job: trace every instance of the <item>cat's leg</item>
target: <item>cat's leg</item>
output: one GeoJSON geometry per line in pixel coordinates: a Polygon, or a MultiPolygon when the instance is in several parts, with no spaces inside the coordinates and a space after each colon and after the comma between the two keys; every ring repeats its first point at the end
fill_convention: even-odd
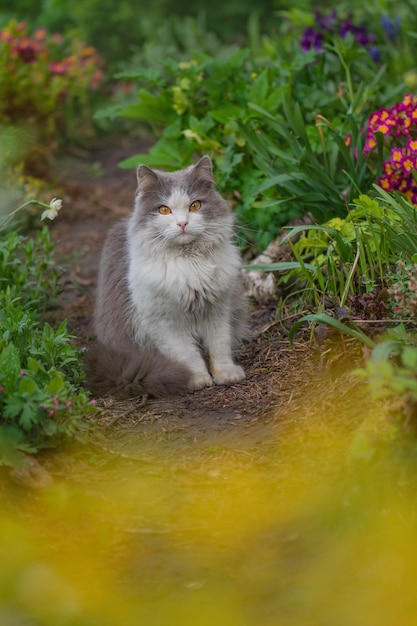
{"type": "Polygon", "coordinates": [[[178,328],[173,328],[169,331],[165,330],[163,338],[159,333],[157,344],[160,352],[171,359],[185,365],[191,371],[191,379],[189,385],[191,391],[208,387],[213,385],[213,380],[208,370],[200,349],[191,335],[185,332],[181,332],[178,328]]]}
{"type": "Polygon", "coordinates": [[[232,331],[228,316],[222,315],[211,317],[206,327],[205,346],[207,350],[210,370],[215,383],[219,385],[223,385],[232,384],[241,381],[246,377],[242,367],[234,363],[232,355],[232,331]]]}

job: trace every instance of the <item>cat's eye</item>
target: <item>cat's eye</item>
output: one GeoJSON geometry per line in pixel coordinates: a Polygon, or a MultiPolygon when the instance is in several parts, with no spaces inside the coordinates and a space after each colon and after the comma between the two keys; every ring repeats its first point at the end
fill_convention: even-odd
{"type": "Polygon", "coordinates": [[[201,207],[201,202],[197,200],[196,200],[189,206],[189,210],[192,211],[198,211],[201,207]]]}
{"type": "Polygon", "coordinates": [[[159,213],[163,215],[167,215],[171,213],[172,212],[170,208],[167,206],[163,205],[159,207],[159,213]]]}

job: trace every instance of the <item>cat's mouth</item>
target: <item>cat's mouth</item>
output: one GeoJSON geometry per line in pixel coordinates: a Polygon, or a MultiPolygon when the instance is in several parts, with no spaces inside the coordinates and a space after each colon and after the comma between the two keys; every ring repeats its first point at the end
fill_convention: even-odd
{"type": "Polygon", "coordinates": [[[195,239],[195,235],[189,232],[185,231],[180,231],[182,232],[177,233],[175,237],[175,241],[181,244],[188,243],[194,240],[195,239]]]}

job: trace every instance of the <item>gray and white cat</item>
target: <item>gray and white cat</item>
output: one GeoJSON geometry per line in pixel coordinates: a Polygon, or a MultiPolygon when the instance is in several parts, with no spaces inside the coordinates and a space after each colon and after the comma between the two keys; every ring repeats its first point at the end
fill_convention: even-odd
{"type": "Polygon", "coordinates": [[[90,355],[89,385],[94,393],[132,396],[147,393],[156,397],[200,389],[214,384],[223,385],[235,383],[245,378],[244,370],[233,361],[233,353],[244,335],[246,307],[240,275],[241,261],[238,248],[234,243],[234,220],[228,204],[214,188],[211,160],[206,155],[194,165],[175,172],[163,172],[141,165],[138,170],[138,186],[133,214],[111,230],[104,246],[99,271],[95,316],[96,347],[90,355]]]}

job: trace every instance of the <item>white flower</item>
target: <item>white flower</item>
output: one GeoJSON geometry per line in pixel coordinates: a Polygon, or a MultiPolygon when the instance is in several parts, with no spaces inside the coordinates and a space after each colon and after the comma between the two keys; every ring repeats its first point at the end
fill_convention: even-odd
{"type": "Polygon", "coordinates": [[[62,207],[62,201],[61,199],[53,198],[50,203],[49,208],[43,212],[41,216],[41,220],[43,220],[47,218],[51,220],[55,219],[57,216],[59,211],[62,207]]]}
{"type": "Polygon", "coordinates": [[[187,130],[183,130],[182,133],[187,139],[194,140],[199,144],[202,144],[203,142],[202,138],[194,131],[193,131],[190,129],[185,129],[187,130]]]}

